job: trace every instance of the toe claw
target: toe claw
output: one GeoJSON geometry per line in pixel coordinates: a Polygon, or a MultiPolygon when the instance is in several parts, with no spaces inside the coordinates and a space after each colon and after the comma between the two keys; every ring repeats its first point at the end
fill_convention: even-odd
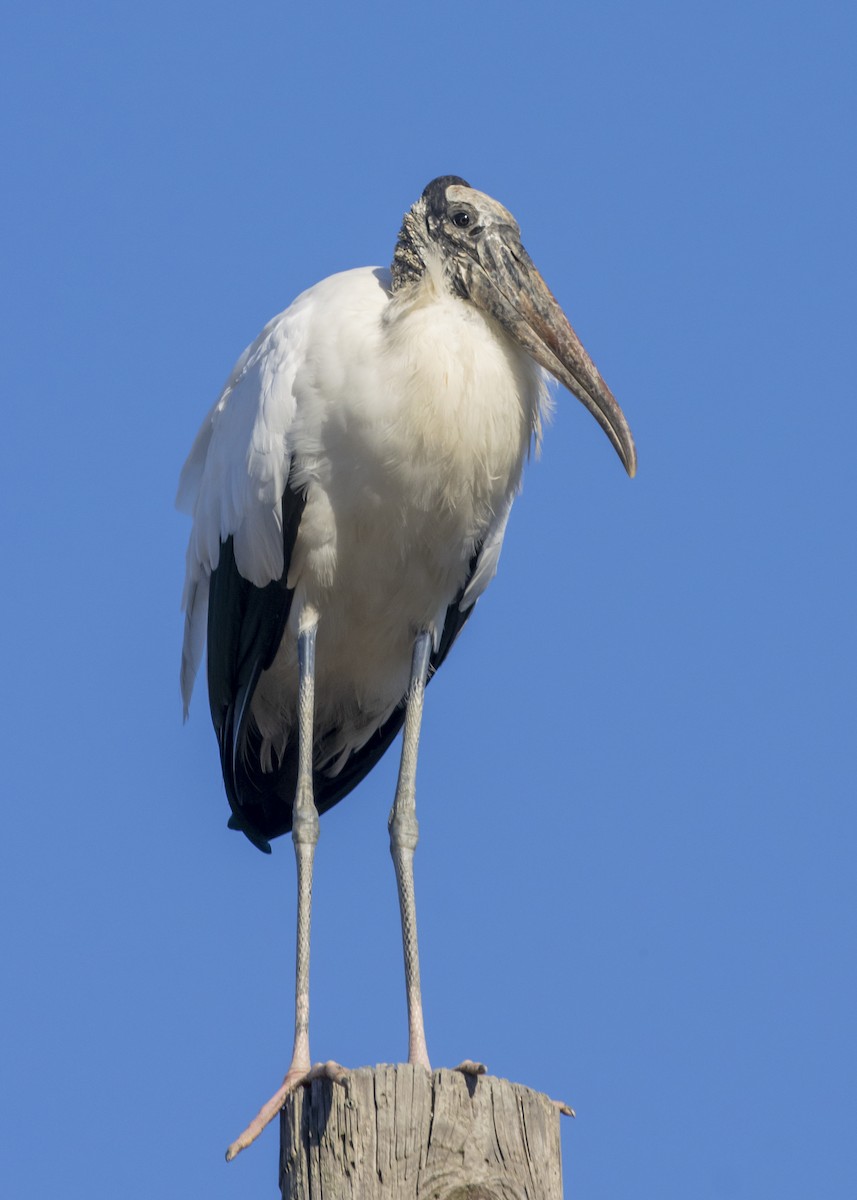
{"type": "Polygon", "coordinates": [[[303,1082],[309,1084],[315,1079],[326,1078],[338,1084],[344,1084],[349,1073],[347,1068],[333,1060],[314,1064],[303,1082]]]}

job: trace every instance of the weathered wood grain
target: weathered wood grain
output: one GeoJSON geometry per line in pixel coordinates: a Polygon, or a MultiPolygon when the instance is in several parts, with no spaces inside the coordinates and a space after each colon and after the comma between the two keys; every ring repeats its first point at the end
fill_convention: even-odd
{"type": "Polygon", "coordinates": [[[522,1086],[489,1076],[475,1077],[444,1069],[430,1074],[415,1066],[381,1066],[352,1071],[344,1086],[320,1079],[294,1093],[281,1114],[281,1187],[283,1200],[562,1200],[559,1112],[547,1097],[522,1086]]]}

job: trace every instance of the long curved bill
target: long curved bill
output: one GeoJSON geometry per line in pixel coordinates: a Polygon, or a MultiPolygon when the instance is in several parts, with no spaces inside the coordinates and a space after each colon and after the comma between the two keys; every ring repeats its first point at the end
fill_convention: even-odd
{"type": "Polygon", "coordinates": [[[488,229],[478,244],[479,263],[471,260],[466,282],[469,298],[498,321],[511,337],[543,367],[579,399],[600,424],[616,450],[629,475],[633,477],[636,470],[636,453],[632,434],[622,411],[519,239],[512,225],[488,229]]]}

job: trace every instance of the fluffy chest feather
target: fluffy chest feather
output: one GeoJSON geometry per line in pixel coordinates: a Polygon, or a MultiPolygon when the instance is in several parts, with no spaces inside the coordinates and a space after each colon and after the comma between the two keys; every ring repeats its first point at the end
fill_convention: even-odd
{"type": "Polygon", "coordinates": [[[538,432],[543,389],[538,368],[496,325],[472,307],[441,290],[429,278],[405,298],[386,298],[350,346],[346,331],[332,338],[337,353],[314,367],[318,373],[303,382],[328,399],[314,408],[316,428],[304,431],[293,477],[308,490],[308,505],[290,578],[296,585],[303,577],[311,588],[329,589],[352,551],[383,573],[385,561],[397,572],[410,561],[455,572],[454,592],[473,553],[509,494],[517,489],[530,438],[538,432]],[[347,357],[348,366],[332,379],[330,362],[347,357]]]}
{"type": "Polygon", "coordinates": [[[384,362],[388,369],[385,403],[389,442],[387,464],[395,481],[410,494],[413,505],[441,511],[470,510],[478,527],[498,508],[510,487],[516,488],[529,441],[537,426],[541,391],[538,372],[531,360],[475,308],[431,286],[430,280],[406,303],[392,302],[384,318],[384,362]]]}

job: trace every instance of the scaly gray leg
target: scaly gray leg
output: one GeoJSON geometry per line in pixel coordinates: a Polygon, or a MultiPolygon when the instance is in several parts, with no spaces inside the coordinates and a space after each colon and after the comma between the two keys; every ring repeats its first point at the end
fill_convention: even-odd
{"type": "Polygon", "coordinates": [[[298,899],[295,1000],[295,1029],[292,1061],[282,1085],[245,1130],[229,1147],[226,1156],[228,1162],[254,1141],[281,1109],[288,1094],[300,1085],[322,1075],[341,1081],[345,1070],[332,1062],[311,1066],[309,1042],[309,969],[312,884],[314,855],[319,833],[319,817],[314,803],[312,771],[315,664],[315,647],[318,617],[313,610],[302,612],[298,644],[299,678],[298,711],[298,781],[293,809],[292,832],[297,864],[298,899]]]}
{"type": "Polygon", "coordinates": [[[312,769],[315,672],[315,648],[318,619],[316,613],[305,625],[303,613],[298,641],[299,679],[298,710],[298,734],[299,738],[298,779],[292,819],[292,835],[296,858],[298,891],[295,1003],[295,1031],[292,1061],[286,1079],[294,1072],[304,1073],[310,1069],[309,1030],[309,969],[312,887],[314,855],[319,835],[319,817],[314,803],[312,769]]]}
{"type": "Polygon", "coordinates": [[[402,927],[409,1029],[409,1051],[408,1062],[431,1070],[426,1043],[422,1007],[414,889],[413,858],[418,839],[418,826],[415,809],[415,783],[417,758],[425,689],[431,649],[431,635],[422,631],[415,641],[404,729],[402,754],[395,798],[389,820],[391,851],[396,874],[402,927]]]}

